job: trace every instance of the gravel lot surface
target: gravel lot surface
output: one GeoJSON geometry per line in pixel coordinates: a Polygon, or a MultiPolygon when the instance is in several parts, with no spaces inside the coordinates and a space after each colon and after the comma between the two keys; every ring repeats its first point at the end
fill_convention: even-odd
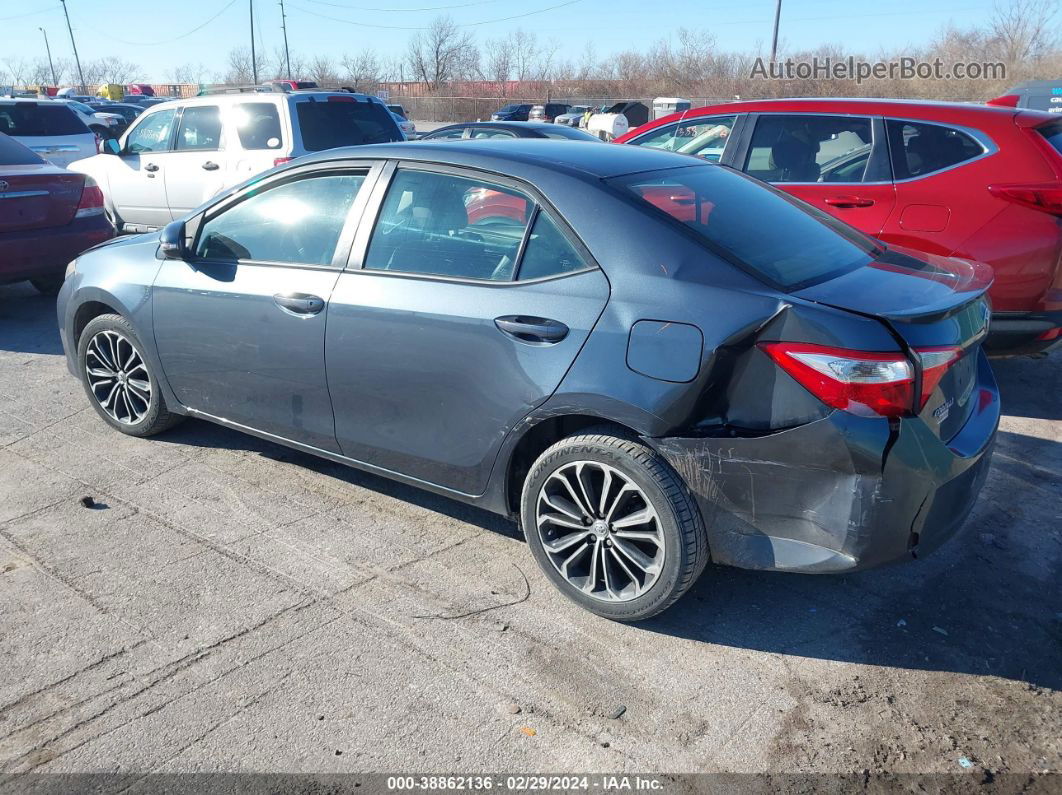
{"type": "Polygon", "coordinates": [[[988,485],[962,535],[924,561],[848,576],[799,576],[710,568],[689,595],[664,616],[639,626],[612,624],[571,606],[540,576],[513,524],[486,513],[197,420],[150,441],[125,437],[104,426],[63,364],[52,303],[25,285],[0,287],[0,772],[355,771],[870,771],[958,773],[965,758],[972,775],[1060,771],[1062,754],[1062,355],[997,363],[1006,412],[988,485]]]}

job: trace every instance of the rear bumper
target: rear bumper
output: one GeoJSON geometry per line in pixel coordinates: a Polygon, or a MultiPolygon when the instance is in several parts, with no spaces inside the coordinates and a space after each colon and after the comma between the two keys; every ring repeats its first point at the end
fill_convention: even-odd
{"type": "Polygon", "coordinates": [[[116,236],[115,228],[104,214],[86,218],[76,219],[66,226],[0,233],[0,283],[5,283],[61,273],[67,264],[85,249],[116,236]]]}
{"type": "Polygon", "coordinates": [[[823,573],[864,569],[927,554],[955,534],[969,514],[987,474],[1000,413],[998,390],[986,358],[980,355],[978,384],[970,399],[977,401],[970,419],[953,439],[943,443],[918,418],[900,420],[893,432],[886,421],[837,412],[824,419],[794,429],[756,438],[673,438],[647,439],[673,466],[694,492],[707,528],[713,561],[744,568],[823,573]]]}
{"type": "Polygon", "coordinates": [[[1028,355],[1048,352],[1057,348],[1062,348],[1062,337],[1048,340],[1039,339],[1042,335],[1052,329],[1062,327],[1062,311],[1049,312],[1021,313],[997,313],[992,316],[989,335],[984,346],[989,356],[1005,356],[1028,355]]]}

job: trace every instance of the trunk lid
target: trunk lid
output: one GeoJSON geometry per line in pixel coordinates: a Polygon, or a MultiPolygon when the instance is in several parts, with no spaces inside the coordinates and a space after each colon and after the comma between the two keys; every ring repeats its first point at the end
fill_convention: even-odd
{"type": "Polygon", "coordinates": [[[28,230],[66,225],[72,220],[78,207],[85,179],[83,175],[67,171],[48,164],[0,167],[0,232],[28,230]]]}
{"type": "Polygon", "coordinates": [[[988,330],[990,310],[986,292],[992,282],[992,271],[987,265],[890,246],[870,264],[794,293],[797,297],[879,319],[903,341],[917,366],[919,384],[930,383],[939,371],[931,373],[928,382],[925,377],[930,364],[947,359],[947,349],[956,349],[957,357],[946,366],[923,406],[916,406],[919,417],[945,441],[949,440],[962,428],[974,407],[973,395],[977,374],[977,352],[988,330]]]}

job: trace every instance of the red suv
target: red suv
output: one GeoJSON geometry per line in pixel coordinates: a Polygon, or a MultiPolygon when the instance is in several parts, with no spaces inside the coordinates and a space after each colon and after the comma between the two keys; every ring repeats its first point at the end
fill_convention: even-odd
{"type": "Polygon", "coordinates": [[[794,99],[739,102],[690,110],[651,121],[615,141],[687,153],[741,169],[890,244],[989,263],[994,270],[992,331],[986,348],[996,354],[1038,353],[1062,344],[1062,118],[1044,112],[988,106],[894,100],[794,99]]]}

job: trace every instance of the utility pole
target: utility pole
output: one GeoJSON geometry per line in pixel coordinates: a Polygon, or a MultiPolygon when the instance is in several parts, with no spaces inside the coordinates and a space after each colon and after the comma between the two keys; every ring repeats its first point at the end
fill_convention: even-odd
{"type": "Polygon", "coordinates": [[[58,83],[50,50],[50,48],[46,31],[43,27],[39,27],[39,29],[42,33],[44,37],[49,65],[52,78],[52,84],[58,87],[58,83]]]}
{"type": "Polygon", "coordinates": [[[66,0],[59,0],[62,4],[74,55],[79,77],[81,90],[82,94],[88,93],[83,74],[69,17],[66,5],[66,0]]]}
{"type": "Polygon", "coordinates": [[[774,21],[773,36],[772,42],[771,57],[770,61],[772,64],[776,62],[778,40],[780,17],[782,0],[776,0],[776,9],[774,21]]]}
{"type": "Polygon", "coordinates": [[[254,11],[253,0],[249,0],[250,22],[251,44],[251,54],[253,82],[254,86],[258,84],[258,74],[255,47],[254,22],[254,11]]]}
{"type": "Polygon", "coordinates": [[[288,46],[288,40],[286,30],[286,15],[284,7],[284,0],[279,0],[281,12],[282,26],[284,45],[286,69],[286,75],[288,80],[292,80],[292,76],[290,64],[290,58],[288,46]]]}

